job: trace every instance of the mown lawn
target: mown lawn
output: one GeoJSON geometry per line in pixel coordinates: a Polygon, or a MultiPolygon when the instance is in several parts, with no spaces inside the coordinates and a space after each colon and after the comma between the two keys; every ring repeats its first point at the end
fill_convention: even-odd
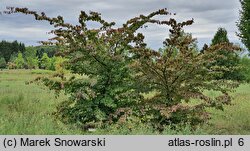
{"type": "MultiPolygon", "coordinates": [[[[56,105],[68,97],[62,94],[56,99],[53,92],[44,87],[33,84],[26,85],[25,82],[35,79],[38,75],[47,75],[52,73],[50,71],[38,70],[4,70],[0,72],[0,134],[82,134],[82,131],[76,127],[71,125],[65,125],[53,118],[52,112],[56,110],[56,105]]],[[[212,119],[208,122],[210,123],[203,126],[196,132],[191,132],[190,128],[186,127],[177,132],[167,129],[162,134],[250,134],[250,84],[243,84],[236,91],[232,93],[233,99],[233,105],[229,106],[226,106],[224,111],[209,110],[212,115],[212,119]]],[[[126,128],[117,130],[115,126],[112,126],[91,134],[158,134],[148,129],[140,127],[131,132],[126,128]]]]}

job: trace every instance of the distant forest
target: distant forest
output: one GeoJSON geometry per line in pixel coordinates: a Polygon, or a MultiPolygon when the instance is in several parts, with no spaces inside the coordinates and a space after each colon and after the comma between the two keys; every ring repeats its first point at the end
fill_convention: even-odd
{"type": "Polygon", "coordinates": [[[55,54],[57,47],[55,46],[43,46],[45,45],[37,46],[27,46],[26,48],[25,44],[17,41],[10,42],[4,40],[0,42],[0,68],[4,68],[15,69],[19,68],[19,69],[23,68],[30,69],[38,68],[45,69],[49,69],[54,70],[54,64],[56,60],[55,54]]]}

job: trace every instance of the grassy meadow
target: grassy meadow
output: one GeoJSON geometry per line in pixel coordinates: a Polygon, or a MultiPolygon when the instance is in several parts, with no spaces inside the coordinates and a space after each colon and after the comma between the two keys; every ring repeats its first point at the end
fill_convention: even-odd
{"type": "MultiPolygon", "coordinates": [[[[35,84],[25,84],[25,82],[32,80],[41,75],[45,76],[51,74],[52,72],[44,70],[2,70],[0,73],[0,134],[83,134],[82,130],[76,126],[70,125],[65,125],[54,118],[52,114],[56,109],[57,104],[67,98],[63,93],[56,99],[53,92],[42,86],[35,84]]],[[[224,111],[213,110],[209,110],[212,116],[212,117],[208,124],[203,125],[195,131],[191,131],[191,128],[187,126],[175,130],[171,130],[170,128],[166,127],[162,134],[246,134],[250,135],[250,84],[243,84],[232,93],[233,99],[233,105],[226,106],[224,111]]],[[[86,134],[157,134],[151,130],[150,127],[146,128],[142,125],[137,125],[137,127],[131,131],[127,127],[130,125],[126,125],[123,127],[119,127],[119,129],[114,125],[101,130],[97,130],[96,132],[86,134]]],[[[215,95],[212,91],[210,95],[215,95]]]]}
{"type": "Polygon", "coordinates": [[[52,112],[55,111],[57,104],[64,99],[67,97],[61,95],[57,100],[51,91],[41,86],[34,84],[26,85],[25,82],[27,81],[34,80],[38,76],[42,74],[50,74],[50,72],[44,71],[20,70],[5,70],[0,72],[0,134],[79,134],[80,132],[71,127],[70,128],[65,126],[60,122],[53,119],[52,112]]]}

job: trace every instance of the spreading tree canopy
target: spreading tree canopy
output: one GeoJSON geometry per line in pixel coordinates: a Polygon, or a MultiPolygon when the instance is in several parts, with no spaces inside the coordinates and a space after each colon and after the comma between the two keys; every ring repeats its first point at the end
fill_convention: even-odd
{"type": "Polygon", "coordinates": [[[182,27],[191,25],[194,20],[189,20],[182,22],[178,22],[172,18],[165,20],[157,20],[158,16],[167,16],[172,15],[164,8],[146,15],[141,15],[131,19],[124,23],[122,27],[114,27],[115,22],[106,22],[99,13],[95,12],[88,13],[81,11],[79,18],[79,24],[75,25],[65,22],[62,16],[51,18],[42,13],[31,11],[26,8],[16,8],[10,7],[5,13],[9,14],[14,13],[32,14],[36,20],[45,20],[55,27],[51,32],[56,36],[43,44],[57,45],[60,48],[57,54],[67,59],[65,65],[67,70],[71,72],[71,77],[61,74],[57,74],[52,77],[41,77],[37,79],[41,81],[47,86],[58,92],[62,90],[71,97],[59,106],[55,115],[65,123],[76,123],[86,125],[93,123],[99,125],[110,123],[125,122],[132,119],[138,119],[142,122],[150,123],[157,128],[161,128],[165,125],[174,123],[190,123],[194,125],[198,124],[207,120],[209,116],[206,111],[206,107],[211,107],[223,109],[223,104],[230,103],[229,91],[238,86],[237,82],[233,80],[227,80],[220,78],[226,70],[235,70],[226,66],[218,66],[214,63],[218,60],[219,54],[219,50],[227,50],[231,52],[239,51],[239,48],[231,43],[220,43],[207,47],[201,52],[196,51],[196,41],[191,35],[184,32],[182,27]],[[143,28],[147,24],[156,24],[166,27],[170,34],[163,42],[164,46],[160,52],[149,48],[145,42],[143,33],[138,32],[138,29],[143,28]],[[211,97],[206,95],[205,90],[214,90],[220,92],[217,97],[211,97]],[[99,23],[99,27],[93,28],[87,26],[87,22],[95,22],[99,23]],[[198,99],[198,104],[187,104],[192,99],[198,99]],[[154,92],[156,94],[149,98],[142,94],[154,92]],[[80,75],[88,75],[88,80],[80,75]]]}

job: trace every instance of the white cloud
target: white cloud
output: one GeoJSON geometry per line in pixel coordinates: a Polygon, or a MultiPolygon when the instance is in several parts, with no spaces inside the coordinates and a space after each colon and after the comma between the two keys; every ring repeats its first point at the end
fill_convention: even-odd
{"type": "MultiPolygon", "coordinates": [[[[127,20],[140,14],[147,14],[161,8],[169,8],[170,12],[177,12],[176,18],[180,21],[182,21],[194,18],[196,22],[192,26],[185,28],[189,32],[193,33],[193,36],[198,38],[200,47],[204,42],[209,43],[218,27],[225,27],[228,31],[229,39],[235,42],[239,41],[235,34],[237,30],[235,23],[238,18],[238,11],[240,7],[240,4],[238,0],[194,0],[190,1],[186,0],[136,0],[138,1],[130,0],[87,0],[13,0],[0,0],[0,10],[4,10],[6,6],[27,7],[33,10],[42,11],[51,16],[63,15],[67,22],[77,23],[78,13],[82,10],[89,11],[89,10],[101,12],[104,18],[110,21],[115,21],[120,25],[127,20]]],[[[0,39],[10,39],[24,41],[29,44],[35,44],[36,41],[48,39],[46,38],[50,37],[46,34],[50,29],[49,25],[43,22],[36,22],[33,18],[22,15],[7,15],[1,16],[0,14],[0,39]]],[[[160,47],[167,34],[167,30],[158,26],[154,26],[149,28],[146,32],[147,41],[154,47],[160,47]]]]}

